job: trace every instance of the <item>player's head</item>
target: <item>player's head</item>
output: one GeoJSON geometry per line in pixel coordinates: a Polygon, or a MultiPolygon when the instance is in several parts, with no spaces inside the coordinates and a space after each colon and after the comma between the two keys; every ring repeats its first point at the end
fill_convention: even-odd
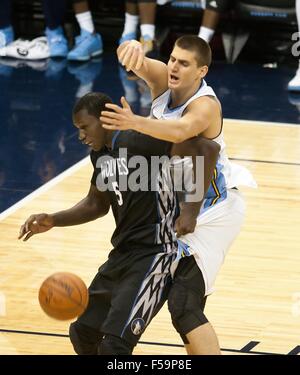
{"type": "Polygon", "coordinates": [[[168,84],[171,89],[175,89],[181,87],[183,88],[191,86],[196,81],[195,85],[207,74],[209,66],[210,66],[212,57],[211,50],[209,44],[202,39],[195,35],[184,35],[176,40],[173,50],[172,50],[168,64],[168,84]]]}
{"type": "Polygon", "coordinates": [[[176,46],[180,48],[194,53],[194,56],[197,63],[198,67],[206,66],[209,68],[212,58],[212,54],[211,49],[208,43],[204,40],[195,35],[184,35],[176,40],[174,47],[176,46]]]}
{"type": "Polygon", "coordinates": [[[107,140],[107,131],[103,128],[99,119],[102,110],[107,110],[105,106],[106,103],[113,103],[110,97],[103,93],[92,92],[85,95],[78,100],[75,105],[73,109],[72,116],[74,125],[78,128],[79,132],[79,140],[83,143],[89,145],[92,149],[96,151],[101,149],[105,144],[107,140]]]}

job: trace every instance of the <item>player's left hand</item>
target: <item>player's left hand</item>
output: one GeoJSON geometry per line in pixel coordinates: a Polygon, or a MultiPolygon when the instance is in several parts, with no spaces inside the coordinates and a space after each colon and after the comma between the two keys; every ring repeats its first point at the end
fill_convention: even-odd
{"type": "Polygon", "coordinates": [[[109,103],[106,104],[106,108],[113,110],[111,111],[102,111],[101,113],[100,120],[102,123],[103,128],[110,130],[121,130],[136,129],[137,122],[139,117],[133,113],[128,103],[124,97],[121,97],[121,101],[122,107],[115,104],[109,103]]]}
{"type": "Polygon", "coordinates": [[[189,233],[193,233],[195,229],[197,223],[197,219],[194,215],[190,215],[187,211],[183,211],[177,219],[175,223],[175,230],[178,238],[179,237],[189,233]]]}
{"type": "Polygon", "coordinates": [[[118,47],[117,52],[118,58],[120,63],[124,66],[127,71],[133,70],[134,71],[138,71],[142,66],[147,72],[148,68],[147,62],[145,58],[145,54],[141,43],[135,40],[125,41],[118,47]]]}

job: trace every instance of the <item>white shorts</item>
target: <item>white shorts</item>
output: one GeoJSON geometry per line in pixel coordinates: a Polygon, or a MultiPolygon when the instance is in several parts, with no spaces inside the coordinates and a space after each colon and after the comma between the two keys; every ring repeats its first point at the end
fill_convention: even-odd
{"type": "Polygon", "coordinates": [[[229,189],[226,199],[213,207],[209,209],[199,216],[197,220],[197,224],[194,232],[180,237],[180,240],[189,246],[189,251],[194,256],[198,266],[200,269],[204,278],[206,295],[213,293],[213,285],[226,255],[232,243],[239,233],[245,216],[245,202],[240,192],[235,189],[229,189]]]}

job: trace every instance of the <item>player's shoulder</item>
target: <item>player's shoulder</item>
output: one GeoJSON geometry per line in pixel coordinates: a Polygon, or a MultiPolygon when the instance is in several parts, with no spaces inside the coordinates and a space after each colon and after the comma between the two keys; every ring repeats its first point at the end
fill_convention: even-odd
{"type": "Polygon", "coordinates": [[[204,103],[208,105],[215,106],[219,106],[219,101],[216,96],[210,95],[204,95],[202,96],[197,97],[189,104],[196,103],[204,103]]]}
{"type": "Polygon", "coordinates": [[[145,157],[149,157],[159,155],[168,155],[170,150],[170,142],[169,142],[151,137],[151,136],[140,133],[133,130],[127,130],[120,133],[116,142],[115,143],[115,148],[126,148],[127,152],[132,156],[140,155],[145,157]]]}
{"type": "Polygon", "coordinates": [[[110,148],[109,150],[106,146],[101,149],[97,151],[93,150],[91,150],[90,155],[90,159],[94,167],[95,169],[98,158],[102,156],[110,153],[110,148]]]}
{"type": "Polygon", "coordinates": [[[222,109],[219,101],[216,97],[212,96],[204,95],[206,96],[201,96],[197,98],[196,98],[189,103],[187,107],[186,112],[191,112],[200,113],[200,112],[208,114],[212,111],[218,110],[222,109]]]}

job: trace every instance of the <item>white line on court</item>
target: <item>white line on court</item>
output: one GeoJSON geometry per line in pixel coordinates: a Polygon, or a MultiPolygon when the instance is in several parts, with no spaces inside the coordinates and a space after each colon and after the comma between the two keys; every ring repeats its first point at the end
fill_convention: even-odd
{"type": "Polygon", "coordinates": [[[90,162],[90,157],[88,156],[83,159],[66,170],[37,189],[4,211],[0,215],[0,221],[4,220],[4,219],[35,198],[41,194],[47,191],[54,186],[63,180],[67,177],[71,175],[81,168],[86,165],[90,162]]]}
{"type": "Polygon", "coordinates": [[[297,126],[300,125],[300,124],[292,123],[282,123],[262,121],[246,120],[232,119],[228,118],[224,118],[224,121],[233,123],[242,123],[252,125],[271,126],[294,127],[293,128],[297,129],[297,126]]]}

